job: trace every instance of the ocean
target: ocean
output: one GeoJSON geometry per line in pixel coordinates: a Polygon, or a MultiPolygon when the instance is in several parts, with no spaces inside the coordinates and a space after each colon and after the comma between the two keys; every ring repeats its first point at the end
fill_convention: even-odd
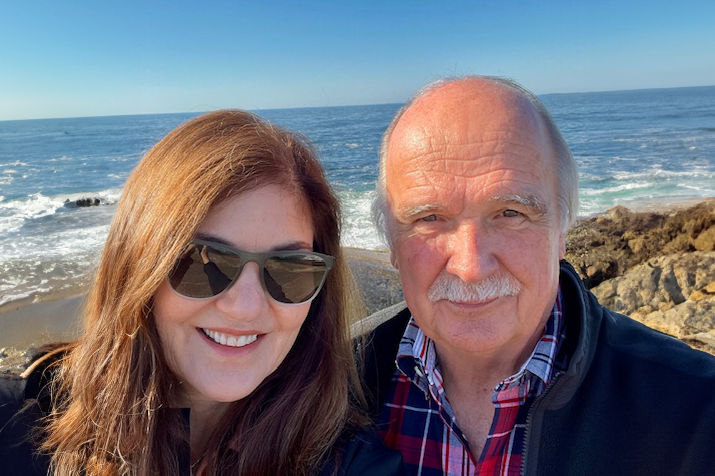
{"type": "MultiPolygon", "coordinates": [[[[0,121],[0,305],[25,298],[39,298],[50,292],[70,292],[89,282],[126,178],[145,152],[170,130],[199,113],[8,121],[0,121]],[[81,198],[97,199],[99,206],[77,207],[71,203],[81,198]]],[[[580,215],[588,215],[606,210],[616,205],[651,199],[715,196],[715,86],[666,89],[542,95],[578,161],[580,177],[580,215]]],[[[254,111],[273,122],[306,135],[316,146],[329,178],[342,201],[344,216],[344,245],[372,249],[384,249],[370,221],[369,210],[377,172],[377,160],[380,138],[400,104],[254,111]]]]}

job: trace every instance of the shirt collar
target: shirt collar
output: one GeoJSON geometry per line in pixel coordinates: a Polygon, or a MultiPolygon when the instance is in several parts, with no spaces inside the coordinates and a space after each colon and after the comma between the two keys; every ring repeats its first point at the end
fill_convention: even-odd
{"type": "MultiPolygon", "coordinates": [[[[432,393],[436,397],[444,393],[443,382],[434,342],[424,334],[412,316],[411,316],[401,340],[395,362],[398,369],[409,378],[426,393],[432,393]]],[[[524,384],[533,375],[541,381],[540,387],[548,385],[555,372],[555,359],[565,337],[564,320],[564,305],[560,285],[555,302],[540,339],[535,346],[530,356],[516,373],[502,381],[494,390],[499,391],[524,384]]]]}

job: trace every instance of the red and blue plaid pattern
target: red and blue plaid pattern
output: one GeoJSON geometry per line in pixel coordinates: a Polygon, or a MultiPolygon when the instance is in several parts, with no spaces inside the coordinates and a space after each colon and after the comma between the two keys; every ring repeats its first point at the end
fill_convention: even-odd
{"type": "Polygon", "coordinates": [[[531,355],[519,371],[499,384],[492,394],[495,412],[490,431],[481,454],[476,457],[470,452],[445,393],[439,364],[434,343],[420,330],[412,317],[402,338],[396,360],[397,368],[393,377],[388,399],[382,406],[380,434],[388,446],[401,451],[405,463],[414,473],[425,476],[518,475],[521,470],[527,414],[532,403],[544,390],[556,373],[567,368],[565,352],[560,352],[565,335],[563,320],[563,302],[560,290],[542,336],[531,355]]]}

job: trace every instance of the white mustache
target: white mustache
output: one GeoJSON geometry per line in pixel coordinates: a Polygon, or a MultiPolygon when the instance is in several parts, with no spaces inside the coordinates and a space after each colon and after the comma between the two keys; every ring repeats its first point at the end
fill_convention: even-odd
{"type": "Polygon", "coordinates": [[[430,302],[436,302],[440,300],[446,300],[454,302],[481,302],[507,296],[516,296],[522,289],[522,284],[509,274],[505,273],[494,274],[479,282],[475,283],[471,283],[465,282],[455,275],[443,271],[435,280],[428,290],[428,298],[430,302]]]}

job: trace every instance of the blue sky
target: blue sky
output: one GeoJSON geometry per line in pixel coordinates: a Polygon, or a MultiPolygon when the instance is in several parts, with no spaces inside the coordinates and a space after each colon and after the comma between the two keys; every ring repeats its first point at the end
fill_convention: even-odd
{"type": "Polygon", "coordinates": [[[715,3],[711,1],[524,1],[520,0],[422,1],[236,1],[124,1],[120,2],[27,0],[2,3],[0,7],[0,120],[14,119],[205,111],[228,106],[251,109],[402,102],[417,88],[440,77],[458,74],[492,74],[514,78],[538,94],[546,93],[709,85],[715,85],[715,3]]]}

